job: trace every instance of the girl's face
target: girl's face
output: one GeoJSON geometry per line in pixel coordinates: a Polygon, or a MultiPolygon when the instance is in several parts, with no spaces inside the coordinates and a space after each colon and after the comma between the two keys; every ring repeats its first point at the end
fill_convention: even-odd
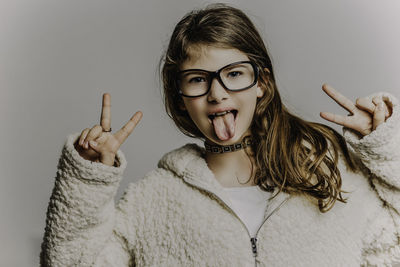
{"type": "MultiPolygon", "coordinates": [[[[183,104],[180,109],[186,110],[197,127],[204,135],[209,143],[213,143],[223,145],[230,145],[241,141],[243,137],[250,134],[250,127],[258,98],[263,96],[263,91],[258,82],[253,86],[248,89],[241,91],[228,91],[222,86],[217,78],[214,78],[208,93],[202,96],[191,98],[183,96],[183,104]],[[225,115],[225,111],[228,111],[225,115]]],[[[189,57],[181,66],[180,70],[199,69],[210,71],[216,71],[225,66],[235,62],[244,61],[249,61],[247,55],[236,49],[223,48],[206,45],[195,45],[189,49],[189,57]]],[[[224,74],[226,77],[235,78],[242,73],[242,69],[229,69],[224,74]]],[[[190,84],[204,82],[203,77],[194,75],[186,78],[190,84]]]]}

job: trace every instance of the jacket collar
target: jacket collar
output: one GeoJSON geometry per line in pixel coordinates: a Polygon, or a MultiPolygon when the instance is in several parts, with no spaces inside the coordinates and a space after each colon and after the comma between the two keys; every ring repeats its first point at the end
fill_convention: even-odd
{"type": "MultiPolygon", "coordinates": [[[[217,180],[205,161],[205,149],[193,143],[191,144],[187,144],[164,155],[158,163],[158,167],[171,171],[178,177],[182,179],[187,183],[199,189],[207,191],[218,197],[230,207],[233,207],[228,195],[223,191],[223,187],[217,180]]],[[[278,195],[279,188],[275,188],[271,198],[269,200],[265,214],[265,217],[269,216],[290,198],[290,194],[281,191],[278,195]],[[272,197],[276,195],[273,199],[272,197]]]]}

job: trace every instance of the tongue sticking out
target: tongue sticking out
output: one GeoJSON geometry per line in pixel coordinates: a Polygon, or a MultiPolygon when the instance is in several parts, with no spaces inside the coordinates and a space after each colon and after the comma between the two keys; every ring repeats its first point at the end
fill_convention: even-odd
{"type": "Polygon", "coordinates": [[[227,140],[233,137],[235,133],[235,123],[234,116],[232,112],[230,112],[222,116],[216,116],[213,120],[213,122],[214,130],[218,138],[223,141],[227,140]]]}

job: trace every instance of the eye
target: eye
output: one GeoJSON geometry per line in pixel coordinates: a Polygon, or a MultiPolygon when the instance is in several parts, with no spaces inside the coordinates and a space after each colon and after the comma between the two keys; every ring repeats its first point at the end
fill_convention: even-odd
{"type": "Polygon", "coordinates": [[[200,76],[198,77],[193,77],[189,79],[188,83],[198,83],[205,82],[205,78],[204,77],[200,77],[200,76]]]}
{"type": "Polygon", "coordinates": [[[242,73],[243,72],[237,71],[233,71],[229,72],[227,76],[229,77],[233,77],[232,78],[240,76],[242,73]]]}

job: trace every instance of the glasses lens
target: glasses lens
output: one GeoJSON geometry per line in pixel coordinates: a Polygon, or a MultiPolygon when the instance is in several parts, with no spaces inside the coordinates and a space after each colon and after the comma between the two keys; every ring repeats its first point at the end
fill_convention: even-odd
{"type": "MultiPolygon", "coordinates": [[[[226,66],[219,71],[220,81],[222,81],[224,87],[230,90],[235,91],[245,89],[251,87],[256,81],[255,67],[250,63],[246,62],[242,62],[226,66]]],[[[183,95],[188,96],[194,96],[192,97],[203,95],[208,91],[210,85],[210,81],[211,77],[209,72],[200,70],[189,70],[181,73],[179,78],[180,84],[180,89],[183,95]]]]}
{"type": "Polygon", "coordinates": [[[231,90],[240,90],[248,87],[252,85],[255,81],[255,75],[253,66],[249,63],[239,63],[237,64],[228,66],[221,70],[220,75],[221,79],[227,89],[231,90]]]}
{"type": "Polygon", "coordinates": [[[181,74],[180,79],[180,88],[183,94],[189,96],[198,96],[203,94],[207,92],[208,88],[208,79],[209,74],[207,72],[197,71],[189,71],[181,74]]]}

